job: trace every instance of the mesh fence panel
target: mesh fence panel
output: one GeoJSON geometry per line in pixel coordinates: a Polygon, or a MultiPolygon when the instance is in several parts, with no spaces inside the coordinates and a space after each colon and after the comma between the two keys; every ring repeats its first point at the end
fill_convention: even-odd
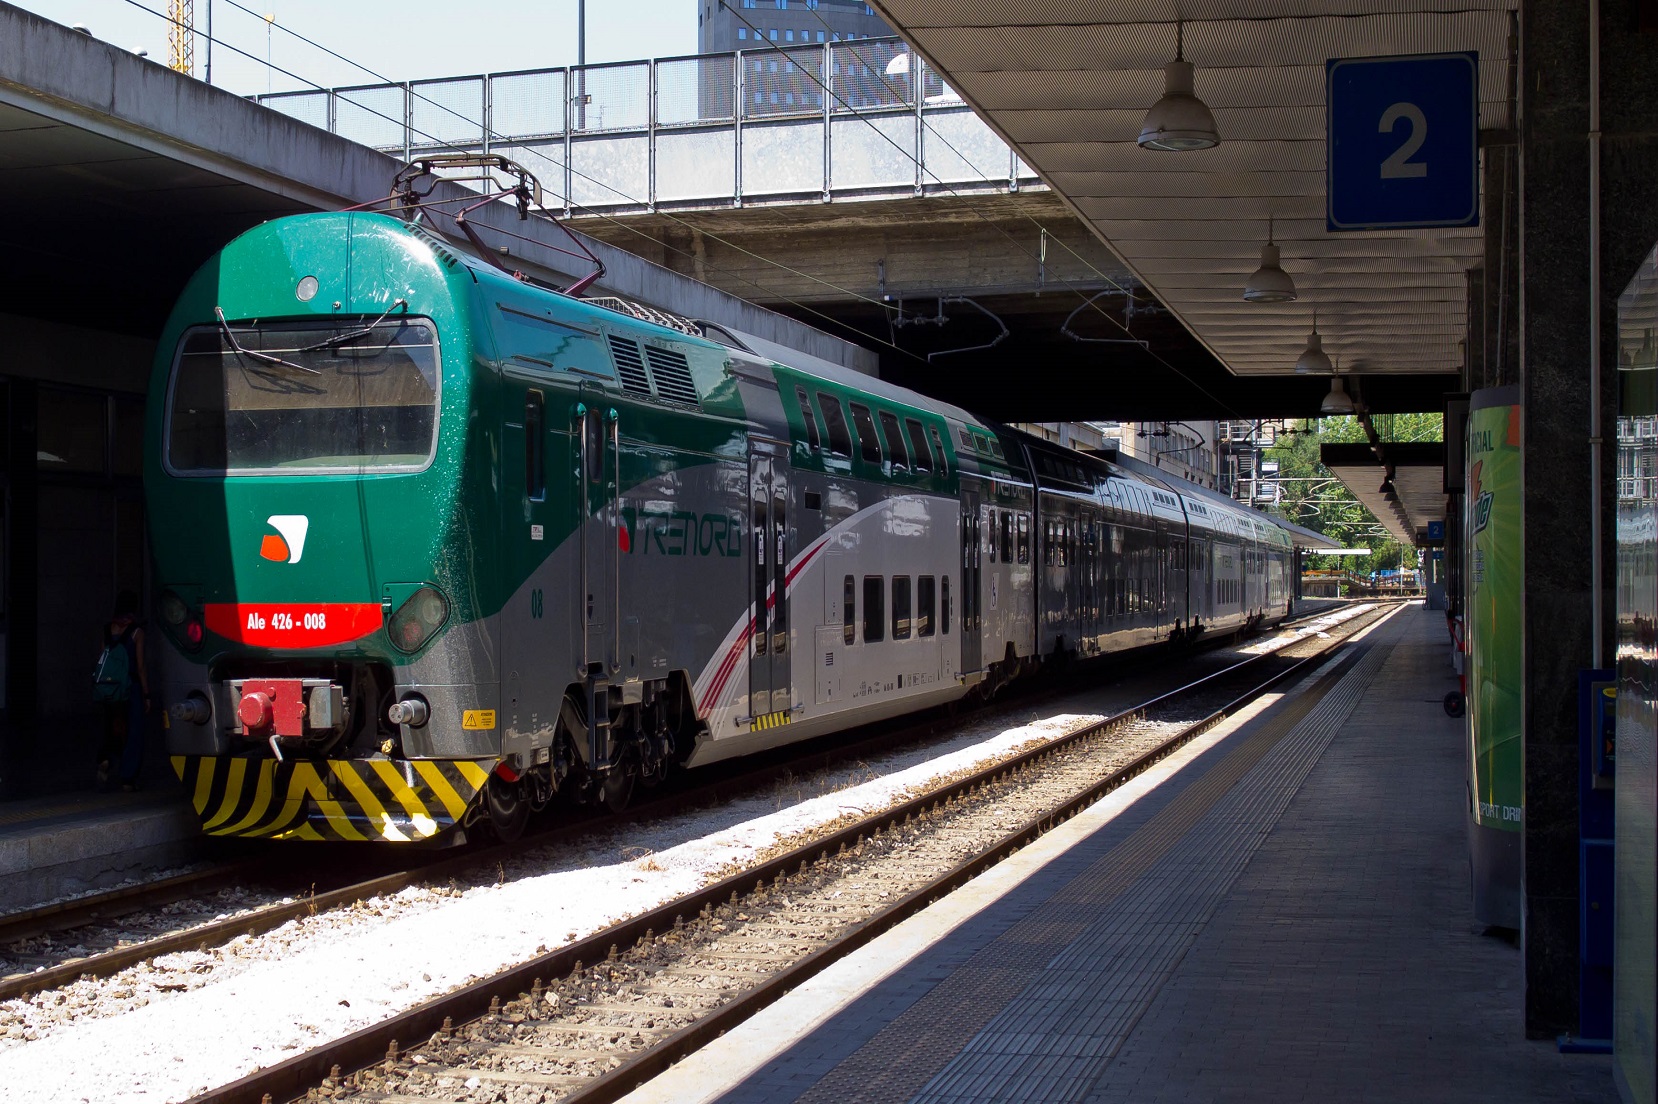
{"type": "Polygon", "coordinates": [[[483,121],[484,81],[482,77],[451,80],[414,82],[411,89],[413,134],[412,141],[418,145],[441,144],[475,145],[482,141],[483,121]]]}
{"type": "Polygon", "coordinates": [[[699,200],[729,201],[735,191],[735,136],[730,129],[715,130],[671,131],[659,134],[656,165],[657,179],[657,200],[663,202],[699,200]]]}
{"type": "Polygon", "coordinates": [[[490,78],[490,94],[492,98],[492,129],[498,135],[508,138],[522,138],[563,135],[565,126],[567,70],[558,69],[500,75],[490,78]]]}
{"type": "Polygon", "coordinates": [[[642,205],[648,200],[649,139],[642,135],[582,139],[572,145],[572,200],[577,205],[597,208],[642,205]]]}
{"type": "Polygon", "coordinates": [[[404,142],[404,89],[397,85],[377,85],[355,88],[340,89],[336,94],[336,131],[342,136],[362,144],[383,149],[401,148],[404,142]]]}
{"type": "Polygon", "coordinates": [[[853,189],[912,186],[915,180],[914,149],[915,129],[912,117],[887,115],[870,118],[838,118],[833,121],[831,176],[831,184],[834,189],[853,189]]]}
{"type": "Polygon", "coordinates": [[[925,128],[922,136],[925,168],[923,184],[977,182],[989,180],[1005,180],[1010,168],[1009,149],[993,131],[970,111],[957,109],[952,111],[928,111],[925,116],[925,128]]]}
{"type": "Polygon", "coordinates": [[[818,46],[792,49],[748,51],[745,55],[744,118],[759,118],[804,114],[820,114],[823,106],[823,51],[818,46]]]}
{"type": "Polygon", "coordinates": [[[908,55],[906,44],[897,40],[872,40],[837,44],[832,48],[831,79],[835,95],[834,110],[840,111],[903,107],[913,104],[913,69],[907,65],[902,66],[903,71],[888,75],[887,67],[898,55],[908,55]]]}
{"type": "Polygon", "coordinates": [[[926,104],[950,105],[963,103],[962,97],[943,81],[941,75],[929,67],[923,69],[923,97],[926,104]]]}
{"type": "Polygon", "coordinates": [[[577,101],[572,110],[572,124],[576,130],[590,132],[625,129],[644,129],[649,123],[649,63],[627,63],[618,65],[596,66],[571,71],[577,101]],[[581,103],[584,92],[586,103],[581,103]]]}
{"type": "Polygon", "coordinates": [[[263,105],[305,123],[324,129],[328,127],[328,93],[323,91],[292,94],[279,94],[257,98],[263,105]]]}
{"type": "Polygon", "coordinates": [[[787,122],[746,127],[743,136],[743,185],[745,195],[788,193],[819,193],[824,189],[823,138],[822,124],[793,124],[787,122]]]}
{"type": "Polygon", "coordinates": [[[726,54],[658,62],[657,68],[657,122],[659,126],[675,126],[709,122],[727,122],[733,118],[734,85],[734,56],[726,54]]]}

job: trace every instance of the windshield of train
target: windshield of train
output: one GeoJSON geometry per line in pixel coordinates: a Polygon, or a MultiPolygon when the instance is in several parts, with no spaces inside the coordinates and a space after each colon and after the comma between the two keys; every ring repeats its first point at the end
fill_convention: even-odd
{"type": "Polygon", "coordinates": [[[429,464],[435,449],[439,389],[438,352],[432,324],[422,318],[380,322],[339,320],[255,324],[236,323],[194,328],[181,341],[171,380],[166,451],[168,469],[181,474],[315,474],[420,470],[429,464]]]}

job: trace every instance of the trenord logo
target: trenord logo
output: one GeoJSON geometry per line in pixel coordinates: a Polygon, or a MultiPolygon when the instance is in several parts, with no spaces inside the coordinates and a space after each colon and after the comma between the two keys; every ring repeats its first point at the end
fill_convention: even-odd
{"type": "Polygon", "coordinates": [[[302,555],[310,521],[306,515],[272,515],[267,520],[267,524],[276,531],[264,534],[260,548],[260,557],[276,562],[298,563],[302,555]]]}

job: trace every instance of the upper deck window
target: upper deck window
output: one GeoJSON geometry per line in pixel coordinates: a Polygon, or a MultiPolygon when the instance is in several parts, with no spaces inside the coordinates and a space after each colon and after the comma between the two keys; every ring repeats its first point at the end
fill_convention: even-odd
{"type": "Polygon", "coordinates": [[[921,423],[914,418],[906,418],[905,424],[914,467],[917,471],[929,471],[933,468],[926,438],[921,423]]]}
{"type": "Polygon", "coordinates": [[[887,446],[895,466],[909,468],[910,462],[897,418],[892,414],[882,410],[878,415],[887,446]]]}
{"type": "Polygon", "coordinates": [[[844,457],[851,457],[851,438],[840,401],[835,397],[820,391],[817,396],[824,419],[830,453],[844,457]]]}
{"type": "Polygon", "coordinates": [[[342,319],[194,328],[184,334],[175,360],[168,401],[165,458],[168,469],[181,474],[317,474],[422,470],[435,453],[439,392],[439,358],[433,326],[425,319],[409,318],[372,325],[342,319]]]}
{"type": "Polygon", "coordinates": [[[861,457],[866,462],[877,465],[881,464],[883,459],[879,440],[876,434],[872,413],[869,408],[861,404],[853,403],[851,409],[855,429],[858,437],[861,457]]]}
{"type": "Polygon", "coordinates": [[[821,443],[817,423],[805,388],[801,386],[796,386],[796,394],[805,427],[807,443],[810,449],[814,451],[819,450],[821,443]]]}
{"type": "Polygon", "coordinates": [[[948,464],[944,447],[937,428],[929,425],[928,429],[931,440],[936,453],[935,457],[937,468],[941,474],[948,474],[948,464]]]}

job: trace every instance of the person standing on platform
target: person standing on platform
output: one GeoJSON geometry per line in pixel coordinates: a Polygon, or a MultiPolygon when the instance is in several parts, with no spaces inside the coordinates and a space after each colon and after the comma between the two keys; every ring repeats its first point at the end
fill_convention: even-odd
{"type": "Polygon", "coordinates": [[[108,789],[117,770],[121,790],[129,792],[136,790],[142,765],[150,697],[145,659],[144,631],[138,616],[139,597],[129,589],[118,594],[114,617],[104,628],[103,649],[94,678],[93,699],[101,704],[104,717],[104,732],[96,774],[100,788],[108,789]]]}

